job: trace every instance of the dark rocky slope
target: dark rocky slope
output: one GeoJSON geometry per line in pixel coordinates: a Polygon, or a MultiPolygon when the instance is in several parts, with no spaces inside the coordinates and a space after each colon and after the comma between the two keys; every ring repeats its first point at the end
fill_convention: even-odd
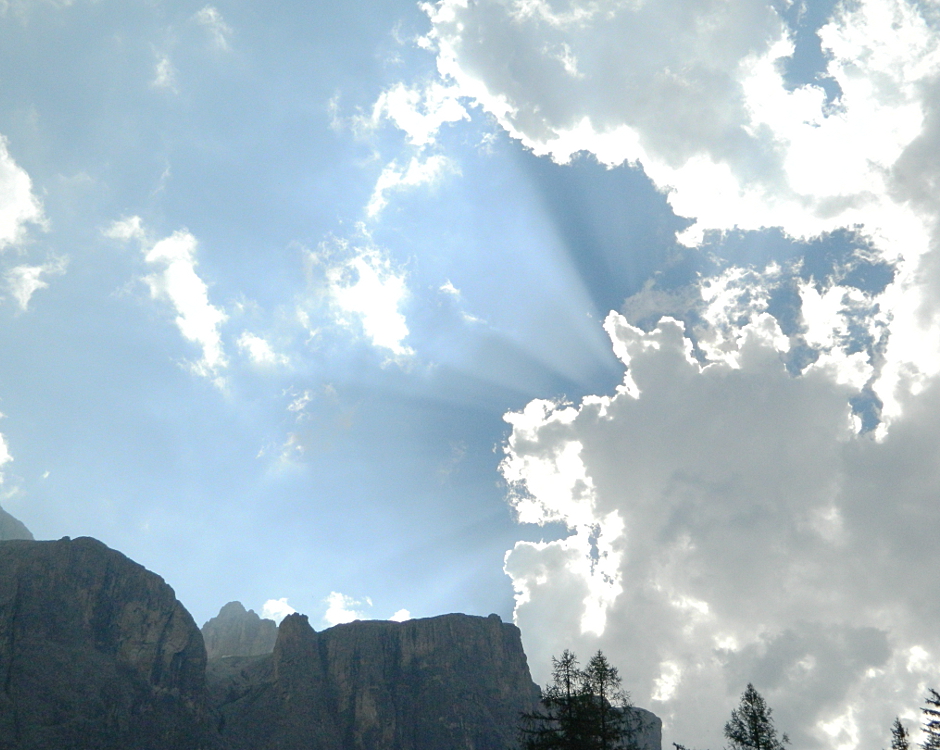
{"type": "Polygon", "coordinates": [[[205,651],[198,628],[163,579],[94,539],[48,541],[0,541],[0,750],[64,750],[92,748],[99,750],[194,750],[218,746],[205,695],[205,651]]]}

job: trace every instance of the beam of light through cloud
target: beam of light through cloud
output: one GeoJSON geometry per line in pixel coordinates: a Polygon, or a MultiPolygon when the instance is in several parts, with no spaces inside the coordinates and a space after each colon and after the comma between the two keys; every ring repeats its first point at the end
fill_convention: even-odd
{"type": "Polygon", "coordinates": [[[404,342],[409,333],[407,322],[401,309],[409,295],[404,272],[396,269],[386,255],[367,238],[364,242],[355,245],[345,240],[335,239],[322,243],[317,252],[311,252],[308,257],[309,265],[319,283],[321,276],[324,287],[323,291],[337,321],[348,329],[360,331],[373,346],[390,353],[390,359],[402,360],[413,355],[414,351],[404,342]]]}
{"type": "Polygon", "coordinates": [[[362,619],[366,617],[361,608],[373,606],[371,600],[367,597],[360,600],[333,590],[324,601],[327,605],[327,609],[323,616],[323,620],[329,627],[362,619]]]}
{"type": "Polygon", "coordinates": [[[49,283],[42,276],[57,276],[65,273],[68,263],[68,259],[64,257],[58,257],[38,266],[26,265],[15,266],[7,271],[4,275],[9,290],[21,310],[25,312],[34,293],[39,290],[49,288],[49,283]]]}
{"type": "Polygon", "coordinates": [[[287,597],[278,599],[270,599],[265,602],[262,608],[261,617],[265,619],[270,619],[274,621],[278,624],[288,615],[296,613],[296,610],[288,604],[287,597]]]}
{"type": "MultiPolygon", "coordinates": [[[[894,321],[869,388],[881,404],[882,433],[899,413],[905,391],[917,391],[940,367],[940,313],[933,290],[940,287],[940,262],[935,261],[940,209],[930,186],[939,165],[932,155],[940,138],[940,36],[935,19],[922,5],[901,0],[871,0],[839,6],[818,32],[827,64],[824,74],[842,93],[834,103],[818,82],[794,87],[786,83],[783,63],[794,51],[792,33],[770,2],[745,0],[722,4],[673,0],[661,3],[569,2],[560,10],[546,2],[444,0],[423,5],[432,27],[419,44],[435,54],[443,92],[486,111],[509,134],[537,153],[564,164],[583,151],[609,166],[637,163],[666,194],[677,214],[695,219],[680,239],[695,246],[711,231],[781,227],[788,236],[806,238],[853,226],[872,242],[872,250],[897,267],[896,279],[876,304],[894,321]]],[[[395,85],[383,97],[401,90],[395,85]]]]}
{"type": "Polygon", "coordinates": [[[112,223],[104,232],[105,236],[123,241],[136,240],[140,243],[144,259],[156,271],[144,277],[153,299],[165,300],[172,305],[176,313],[176,325],[185,339],[199,346],[202,356],[190,365],[194,373],[212,379],[218,385],[222,384],[220,373],[229,364],[222,345],[220,327],[229,318],[223,310],[210,303],[206,284],[196,271],[196,238],[188,231],[180,230],[152,245],[139,217],[135,216],[112,223]]]}
{"type": "Polygon", "coordinates": [[[42,205],[40,201],[33,192],[31,177],[15,161],[9,151],[7,139],[0,134],[0,251],[25,239],[28,224],[44,226],[45,222],[42,205]]]}

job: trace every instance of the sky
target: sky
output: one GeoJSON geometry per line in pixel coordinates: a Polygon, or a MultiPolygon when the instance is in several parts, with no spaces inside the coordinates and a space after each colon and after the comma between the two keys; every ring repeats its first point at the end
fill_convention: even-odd
{"type": "Polygon", "coordinates": [[[318,629],[355,618],[402,619],[447,613],[496,614],[519,625],[534,678],[546,683],[552,654],[605,650],[636,702],[664,718],[664,744],[720,748],[722,727],[749,681],[763,694],[796,747],[842,750],[886,746],[895,714],[915,733],[925,690],[940,685],[940,541],[940,8],[933,1],[461,0],[328,3],[154,0],[0,0],[0,503],[41,539],[92,535],[163,576],[200,624],[233,599],[273,618],[301,610],[318,629]]]}

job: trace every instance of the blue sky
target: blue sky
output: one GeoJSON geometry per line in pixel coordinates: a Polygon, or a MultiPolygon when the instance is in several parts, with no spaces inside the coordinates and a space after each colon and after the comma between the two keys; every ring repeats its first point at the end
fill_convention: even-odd
{"type": "Polygon", "coordinates": [[[318,627],[349,619],[494,612],[519,624],[535,676],[543,682],[552,653],[604,649],[620,667],[635,700],[665,718],[667,742],[717,747],[723,722],[748,680],[769,698],[781,725],[801,746],[846,748],[883,744],[896,713],[913,728],[924,685],[937,685],[935,543],[940,345],[937,263],[940,30],[932,7],[898,0],[832,2],[504,0],[312,4],[0,0],[0,502],[41,538],[92,535],[164,576],[200,623],[233,598],[273,616],[299,609],[318,627]]]}

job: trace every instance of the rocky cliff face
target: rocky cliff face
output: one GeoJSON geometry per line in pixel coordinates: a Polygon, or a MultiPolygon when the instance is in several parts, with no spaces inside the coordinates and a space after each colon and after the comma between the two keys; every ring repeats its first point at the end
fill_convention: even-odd
{"type": "Polygon", "coordinates": [[[22,522],[17,519],[0,507],[0,541],[13,540],[33,540],[33,535],[22,522]]]}
{"type": "Polygon", "coordinates": [[[207,708],[205,692],[205,652],[199,630],[170,587],[159,577],[92,538],[64,539],[52,542],[0,541],[0,749],[61,750],[93,747],[99,750],[197,750],[216,746],[215,725],[207,708]]]}
{"type": "Polygon", "coordinates": [[[275,649],[270,657],[220,659],[210,665],[209,684],[224,719],[222,737],[233,750],[387,750],[502,750],[514,746],[520,711],[531,709],[539,698],[538,688],[531,681],[518,629],[493,615],[488,618],[452,615],[400,623],[379,621],[349,623],[316,634],[303,615],[291,615],[281,624],[275,649]]]}
{"type": "Polygon", "coordinates": [[[236,601],[226,604],[215,618],[210,619],[201,629],[206,649],[208,660],[229,656],[251,656],[269,654],[273,651],[277,637],[277,626],[273,620],[263,619],[252,610],[246,610],[242,604],[236,601]]]}
{"type": "Polygon", "coordinates": [[[638,750],[661,750],[662,740],[662,720],[652,712],[638,707],[632,707],[627,709],[632,715],[631,726],[635,728],[634,740],[638,750]]]}

